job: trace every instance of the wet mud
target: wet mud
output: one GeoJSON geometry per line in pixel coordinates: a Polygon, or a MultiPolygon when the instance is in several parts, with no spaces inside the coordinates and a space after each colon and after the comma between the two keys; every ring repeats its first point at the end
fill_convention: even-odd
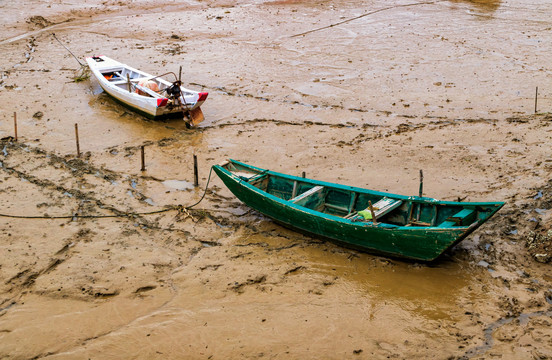
{"type": "Polygon", "coordinates": [[[546,359],[552,357],[552,203],[552,159],[549,145],[552,139],[552,75],[549,65],[552,6],[545,1],[465,0],[406,2],[302,1],[229,1],[151,2],[139,0],[128,3],[113,1],[70,3],[32,2],[1,4],[4,22],[0,28],[0,118],[0,359],[184,358],[189,359],[277,358],[334,359],[546,359]],[[446,200],[507,202],[491,220],[433,264],[421,264],[365,254],[287,230],[240,203],[210,171],[210,166],[230,157],[276,171],[402,194],[417,195],[419,169],[424,171],[424,195],[446,200]],[[182,67],[186,87],[211,93],[202,108],[206,121],[191,131],[181,120],[151,121],[132,112],[109,98],[51,33],[83,62],[86,56],[105,55],[155,75],[182,67]],[[199,161],[199,187],[194,187],[193,156],[199,161]],[[76,152],[74,123],[78,123],[81,157],[76,152]],[[145,148],[145,171],[141,171],[141,147],[145,148]],[[14,111],[17,118],[17,142],[14,130],[14,111]]]}

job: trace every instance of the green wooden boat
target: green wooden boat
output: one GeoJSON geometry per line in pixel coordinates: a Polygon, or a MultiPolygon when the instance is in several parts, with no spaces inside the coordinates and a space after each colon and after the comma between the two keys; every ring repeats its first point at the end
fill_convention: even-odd
{"type": "Polygon", "coordinates": [[[346,246],[390,256],[426,261],[432,261],[463,239],[480,226],[503,206],[504,202],[461,202],[441,201],[427,197],[407,196],[381,192],[287,175],[252,166],[235,160],[229,160],[223,164],[213,166],[213,169],[233,194],[245,204],[286,227],[318,237],[322,237],[339,243],[346,246]]]}

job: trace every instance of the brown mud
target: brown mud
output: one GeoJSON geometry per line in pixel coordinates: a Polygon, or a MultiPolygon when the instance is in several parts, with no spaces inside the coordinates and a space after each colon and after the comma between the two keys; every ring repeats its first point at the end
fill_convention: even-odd
{"type": "Polygon", "coordinates": [[[0,28],[0,118],[0,352],[0,359],[184,358],[189,359],[274,358],[359,359],[387,358],[410,359],[552,359],[552,157],[549,146],[552,139],[551,5],[544,1],[466,0],[408,2],[304,1],[110,1],[1,3],[4,22],[0,28]],[[418,170],[424,170],[424,195],[447,200],[506,201],[506,205],[497,215],[435,263],[419,264],[360,253],[287,230],[241,204],[208,169],[229,157],[278,171],[400,194],[418,194],[418,170]],[[120,106],[102,92],[95,80],[83,77],[77,61],[51,36],[52,32],[83,62],[85,56],[103,54],[154,74],[176,71],[182,64],[188,87],[211,93],[202,109],[207,119],[196,129],[189,131],[181,120],[149,121],[120,106]],[[193,154],[199,158],[200,187],[193,187],[193,154]],[[79,123],[81,158],[76,157],[74,123],[79,123]],[[210,177],[204,201],[188,212],[180,207],[199,201],[210,177]],[[140,147],[145,146],[147,171],[140,171],[140,147]],[[18,141],[14,140],[13,112],[18,119],[18,141]],[[536,115],[534,99],[537,85],[540,93],[536,115]]]}

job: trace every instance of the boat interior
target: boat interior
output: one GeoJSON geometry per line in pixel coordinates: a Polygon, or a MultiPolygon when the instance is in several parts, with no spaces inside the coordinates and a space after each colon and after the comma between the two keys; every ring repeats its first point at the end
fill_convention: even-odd
{"type": "Polygon", "coordinates": [[[131,84],[131,91],[138,89],[142,91],[144,95],[148,95],[154,97],[162,97],[163,90],[171,86],[164,81],[161,81],[157,78],[152,78],[151,76],[123,67],[112,68],[99,71],[106,79],[110,83],[125,90],[129,89],[129,80],[131,84]],[[143,81],[147,81],[154,82],[156,85],[158,90],[146,89],[138,84],[143,81]]]}
{"type": "Polygon", "coordinates": [[[448,228],[453,227],[467,227],[481,219],[487,218],[493,211],[492,206],[484,206],[465,204],[446,204],[421,198],[411,197],[394,197],[390,194],[382,194],[377,192],[348,190],[337,187],[331,187],[316,185],[307,180],[303,181],[264,172],[251,172],[249,168],[240,169],[231,164],[226,166],[235,169],[230,171],[248,183],[274,196],[311,210],[344,218],[352,221],[382,223],[399,226],[415,226],[448,228]]]}

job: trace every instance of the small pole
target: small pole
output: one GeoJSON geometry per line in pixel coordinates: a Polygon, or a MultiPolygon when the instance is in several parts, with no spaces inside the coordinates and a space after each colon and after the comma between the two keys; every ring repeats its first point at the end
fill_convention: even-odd
{"type": "Polygon", "coordinates": [[[16,143],[18,141],[17,126],[17,119],[16,112],[14,112],[14,127],[15,135],[15,139],[16,143]]]}
{"type": "Polygon", "coordinates": [[[420,180],[419,193],[419,197],[422,197],[423,193],[423,172],[424,171],[420,170],[420,180]]]}
{"type": "Polygon", "coordinates": [[[535,100],[535,115],[537,112],[537,107],[538,91],[538,86],[536,87],[535,100]]]}
{"type": "Polygon", "coordinates": [[[145,147],[143,144],[141,147],[141,171],[145,171],[145,147]]]}
{"type": "Polygon", "coordinates": [[[181,65],[179,68],[179,72],[178,81],[181,81],[182,67],[181,65]]]}
{"type": "Polygon", "coordinates": [[[79,139],[78,130],[78,125],[79,124],[75,123],[75,133],[76,139],[77,155],[80,159],[81,154],[80,151],[79,139]]]}
{"type": "Polygon", "coordinates": [[[129,74],[127,74],[126,77],[127,77],[128,89],[129,92],[133,92],[131,90],[131,84],[129,74]]]}
{"type": "Polygon", "coordinates": [[[306,177],[306,173],[304,170],[302,173],[302,178],[305,178],[306,177]]]}
{"type": "Polygon", "coordinates": [[[195,187],[199,186],[198,175],[198,170],[197,155],[194,154],[193,156],[194,166],[194,185],[195,187]]]}
{"type": "Polygon", "coordinates": [[[375,224],[377,224],[377,222],[375,214],[372,203],[373,202],[369,201],[369,207],[371,214],[372,218],[372,222],[375,224]]]}

